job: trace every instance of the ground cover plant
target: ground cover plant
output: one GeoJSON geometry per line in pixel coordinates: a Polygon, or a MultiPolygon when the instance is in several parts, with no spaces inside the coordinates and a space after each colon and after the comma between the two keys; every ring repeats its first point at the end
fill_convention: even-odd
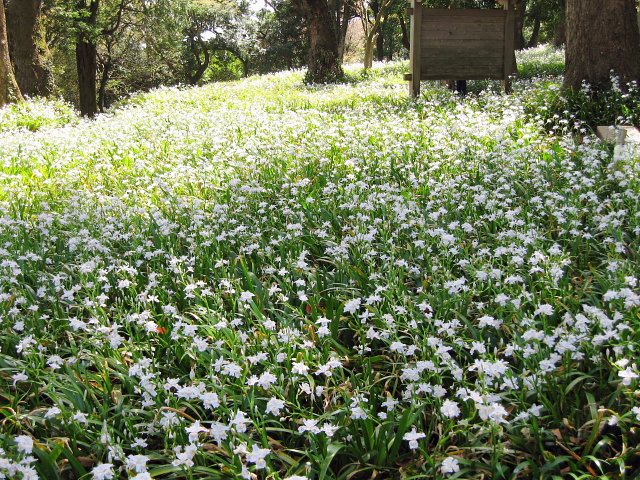
{"type": "Polygon", "coordinates": [[[377,65],[365,80],[338,86],[303,87],[303,72],[290,72],[194,89],[162,89],[133,98],[93,122],[70,117],[66,125],[42,120],[35,129],[15,121],[0,131],[0,479],[245,479],[578,478],[634,478],[640,470],[640,406],[638,386],[640,194],[638,152],[631,150],[619,158],[587,132],[580,137],[546,130],[544,117],[525,111],[548,90],[549,78],[516,82],[514,96],[486,92],[462,99],[436,85],[428,85],[419,101],[409,100],[401,64],[377,65]]]}

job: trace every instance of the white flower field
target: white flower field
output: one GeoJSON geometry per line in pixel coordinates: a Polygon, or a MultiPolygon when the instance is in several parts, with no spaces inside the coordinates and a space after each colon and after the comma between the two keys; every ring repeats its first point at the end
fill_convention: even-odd
{"type": "Polygon", "coordinates": [[[487,91],[463,99],[433,84],[414,102],[402,77],[406,63],[377,64],[369,77],[338,86],[303,87],[302,72],[288,72],[192,89],[165,88],[131,98],[94,121],[80,120],[66,106],[38,101],[0,114],[0,478],[57,480],[148,479],[364,480],[444,478],[629,478],[640,473],[640,259],[640,164],[637,150],[614,162],[612,150],[592,136],[545,129],[542,118],[529,113],[526,102],[560,86],[561,79],[516,80],[514,96],[487,91]]]}

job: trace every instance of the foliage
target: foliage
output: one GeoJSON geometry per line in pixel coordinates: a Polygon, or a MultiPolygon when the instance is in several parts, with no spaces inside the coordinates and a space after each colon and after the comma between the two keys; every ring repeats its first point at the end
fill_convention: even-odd
{"type": "Polygon", "coordinates": [[[11,105],[0,110],[0,131],[14,131],[22,128],[34,132],[43,129],[61,127],[77,123],[78,119],[77,115],[72,106],[62,101],[53,99],[32,99],[27,102],[11,105]]]}
{"type": "Polygon", "coordinates": [[[551,43],[554,39],[559,23],[564,20],[565,4],[566,0],[528,0],[527,7],[527,15],[525,19],[525,25],[529,28],[533,28],[536,21],[541,22],[541,28],[539,41],[542,43],[551,43]]]}
{"type": "Polygon", "coordinates": [[[526,99],[544,93],[548,80],[516,81],[516,95],[483,94],[460,99],[437,84],[426,84],[422,98],[410,100],[402,76],[406,63],[376,64],[360,83],[304,87],[301,70],[190,89],[164,88],[139,95],[98,119],[32,133],[16,128],[0,132],[0,414],[0,472],[10,478],[177,479],[257,478],[262,479],[553,478],[637,475],[639,417],[637,349],[639,338],[640,165],[637,156],[613,163],[609,149],[588,136],[578,145],[572,136],[548,135],[541,119],[525,117],[526,99]]]}
{"type": "Polygon", "coordinates": [[[523,79],[532,79],[536,77],[558,77],[564,75],[565,66],[564,49],[553,47],[547,44],[532,48],[523,50],[516,52],[518,71],[518,78],[523,79]]]}
{"type": "Polygon", "coordinates": [[[498,8],[502,8],[496,0],[427,0],[422,3],[431,8],[464,8],[477,9],[498,8]]]}
{"type": "Polygon", "coordinates": [[[78,29],[85,31],[98,46],[99,72],[102,76],[107,68],[105,88],[107,105],[122,96],[164,85],[235,78],[246,74],[246,68],[236,62],[246,62],[249,53],[245,47],[254,40],[247,32],[246,19],[249,14],[247,2],[227,0],[160,0],[149,2],[138,0],[126,1],[120,17],[115,7],[121,5],[120,1],[102,2],[98,20],[93,26],[81,20],[82,14],[66,0],[49,0],[45,13],[49,38],[53,51],[60,95],[75,103],[77,99],[77,73],[75,63],[75,45],[78,29]],[[120,28],[112,30],[117,23],[120,28]]]}
{"type": "MultiPolygon", "coordinates": [[[[522,81],[518,85],[525,85],[531,81],[536,87],[522,91],[524,102],[531,101],[526,99],[532,97],[538,97],[540,103],[533,102],[529,110],[535,116],[541,108],[547,106],[548,96],[555,90],[555,85],[559,85],[565,68],[564,59],[564,49],[554,47],[550,45],[541,45],[537,47],[516,51],[516,56],[518,71],[516,78],[522,81]],[[549,84],[551,90],[540,87],[545,81],[549,84]]],[[[501,82],[489,80],[474,80],[468,82],[467,93],[477,95],[490,91],[497,94],[501,92],[502,88],[501,82]]]]}
{"type": "Polygon", "coordinates": [[[580,91],[565,91],[561,90],[562,80],[562,51],[545,46],[525,51],[519,63],[519,70],[522,78],[529,78],[536,81],[545,87],[532,90],[523,98],[528,114],[533,117],[538,116],[543,119],[547,129],[554,131],[593,132],[597,126],[640,125],[640,90],[636,84],[628,85],[623,92],[616,77],[612,77],[610,89],[595,93],[585,84],[580,91]]]}
{"type": "Polygon", "coordinates": [[[270,1],[268,6],[257,13],[257,22],[255,36],[257,40],[258,48],[251,60],[251,71],[255,73],[267,73],[275,71],[288,70],[299,68],[306,64],[309,50],[309,40],[305,30],[305,25],[301,16],[297,14],[291,1],[284,0],[270,1]]]}

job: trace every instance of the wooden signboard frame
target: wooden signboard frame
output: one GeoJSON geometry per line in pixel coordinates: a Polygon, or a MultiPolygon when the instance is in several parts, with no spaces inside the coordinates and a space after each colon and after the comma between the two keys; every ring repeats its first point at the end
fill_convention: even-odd
{"type": "Polygon", "coordinates": [[[420,94],[420,80],[470,80],[489,79],[502,80],[505,91],[509,92],[511,87],[509,77],[514,73],[515,63],[514,39],[515,33],[515,0],[497,0],[504,6],[504,10],[438,9],[425,8],[420,0],[412,0],[412,7],[407,11],[411,16],[410,45],[410,73],[404,77],[410,82],[410,92],[413,97],[420,94]]]}

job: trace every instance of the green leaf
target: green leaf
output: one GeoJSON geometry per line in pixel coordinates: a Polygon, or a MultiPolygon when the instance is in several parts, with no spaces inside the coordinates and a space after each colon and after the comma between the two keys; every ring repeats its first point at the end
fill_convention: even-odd
{"type": "Polygon", "coordinates": [[[324,480],[330,465],[333,459],[338,452],[346,446],[343,444],[334,443],[330,443],[327,447],[327,455],[325,456],[319,476],[319,480],[324,480]]]}

